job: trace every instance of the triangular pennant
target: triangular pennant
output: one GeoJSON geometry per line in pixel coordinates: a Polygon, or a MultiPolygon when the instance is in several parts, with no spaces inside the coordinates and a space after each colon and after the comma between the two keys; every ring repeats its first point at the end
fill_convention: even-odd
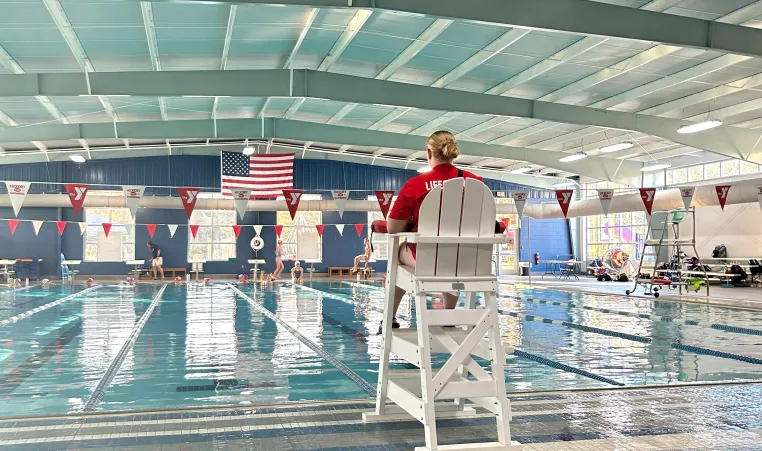
{"type": "Polygon", "coordinates": [[[59,233],[59,235],[62,235],[64,232],[67,222],[65,221],[56,221],[56,223],[59,233]]]}
{"type": "Polygon", "coordinates": [[[80,213],[87,193],[89,185],[85,184],[65,184],[66,189],[73,207],[75,213],[78,214],[80,213]]]}
{"type": "Polygon", "coordinates": [[[15,216],[17,217],[20,210],[29,191],[30,186],[32,182],[21,182],[5,181],[15,216]]]}
{"type": "Polygon", "coordinates": [[[126,230],[128,236],[134,235],[135,225],[133,224],[124,224],[124,226],[126,230]]]}
{"type": "Polygon", "coordinates": [[[170,238],[174,238],[173,237],[178,227],[178,225],[174,224],[169,224],[168,227],[170,235],[170,238]]]}
{"type": "Polygon", "coordinates": [[[523,215],[524,208],[528,197],[528,191],[513,191],[512,195],[519,218],[523,215]]]}
{"type": "Polygon", "coordinates": [[[199,225],[190,225],[188,226],[194,239],[196,238],[199,227],[199,225]]]}
{"type": "Polygon", "coordinates": [[[292,220],[295,218],[295,215],[299,205],[303,190],[284,189],[282,192],[285,198],[292,220]]]}
{"type": "Polygon", "coordinates": [[[15,219],[8,219],[8,224],[10,229],[11,235],[14,235],[19,222],[19,220],[15,219]]]}
{"type": "Polygon", "coordinates": [[[196,203],[200,190],[199,188],[185,187],[179,187],[178,191],[180,194],[181,200],[187,216],[189,220],[190,219],[196,203]]]}
{"type": "Polygon", "coordinates": [[[360,236],[361,238],[364,227],[364,224],[359,223],[361,224],[356,224],[354,225],[358,235],[359,238],[360,236]]]}
{"type": "Polygon", "coordinates": [[[614,193],[614,189],[599,189],[597,190],[600,203],[604,214],[607,215],[609,214],[611,204],[613,199],[614,193]]]}
{"type": "Polygon", "coordinates": [[[108,237],[109,234],[112,227],[112,224],[110,223],[102,223],[102,226],[106,237],[108,237]]]}
{"type": "Polygon", "coordinates": [[[691,207],[692,199],[694,195],[695,191],[695,187],[681,187],[680,190],[681,196],[684,203],[685,209],[687,210],[691,207]]]}
{"type": "Polygon", "coordinates": [[[156,228],[156,224],[146,224],[146,227],[150,238],[153,238],[156,228]]]}
{"type": "Polygon", "coordinates": [[[729,190],[731,187],[731,185],[716,185],[715,188],[717,194],[718,200],[722,210],[724,211],[724,207],[727,201],[729,190]]]}
{"type": "Polygon", "coordinates": [[[254,225],[253,227],[255,231],[255,235],[258,236],[260,235],[263,228],[263,226],[261,225],[254,225]]]}
{"type": "Polygon", "coordinates": [[[384,220],[385,218],[386,220],[393,200],[394,192],[393,190],[379,190],[375,192],[384,220]]]}
{"type": "Polygon", "coordinates": [[[562,190],[555,190],[556,196],[565,218],[567,215],[573,193],[573,190],[569,189],[562,190]]]}
{"type": "Polygon", "coordinates": [[[646,209],[647,214],[650,216],[652,213],[652,209],[654,201],[656,188],[639,188],[640,195],[646,209]]]}
{"type": "Polygon", "coordinates": [[[36,235],[38,235],[41,227],[44,221],[34,220],[32,222],[34,228],[35,234],[36,235]]]}
{"type": "Polygon", "coordinates": [[[126,204],[130,211],[133,218],[135,218],[136,212],[139,207],[145,190],[145,186],[123,186],[123,190],[126,198],[126,204]]]}
{"type": "Polygon", "coordinates": [[[275,225],[274,228],[278,237],[279,237],[280,239],[283,228],[283,226],[282,225],[275,225]]]}
{"type": "Polygon", "coordinates": [[[249,198],[250,200],[251,189],[233,189],[231,191],[236,208],[238,212],[240,218],[243,219],[248,206],[249,198]]]}
{"type": "Polygon", "coordinates": [[[335,202],[337,210],[341,218],[343,218],[343,214],[345,210],[346,204],[349,198],[350,192],[349,190],[332,190],[332,195],[335,202]]]}
{"type": "Polygon", "coordinates": [[[79,223],[78,223],[80,230],[81,235],[84,235],[85,231],[86,232],[88,225],[86,222],[81,222],[79,223]]]}
{"type": "Polygon", "coordinates": [[[340,235],[343,236],[343,233],[345,225],[343,224],[337,224],[335,225],[340,235]]]}
{"type": "Polygon", "coordinates": [[[315,226],[315,227],[319,236],[322,237],[324,230],[325,226],[321,224],[319,224],[315,226]]]}
{"type": "Polygon", "coordinates": [[[232,226],[236,239],[238,239],[239,238],[242,227],[241,225],[234,225],[232,226]]]}

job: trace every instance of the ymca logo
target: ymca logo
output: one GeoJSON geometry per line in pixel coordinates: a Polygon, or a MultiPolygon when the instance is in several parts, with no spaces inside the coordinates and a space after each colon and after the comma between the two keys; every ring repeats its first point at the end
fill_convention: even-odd
{"type": "Polygon", "coordinates": [[[188,190],[186,194],[186,203],[191,204],[193,204],[195,201],[197,194],[198,196],[198,191],[192,191],[188,190]]]}
{"type": "Polygon", "coordinates": [[[83,199],[86,194],[88,189],[87,187],[75,186],[72,193],[70,193],[70,197],[71,196],[73,200],[78,201],[83,200],[83,199]]]}
{"type": "Polygon", "coordinates": [[[729,186],[721,186],[723,187],[718,187],[718,196],[723,199],[726,199],[729,190],[729,186]]]}
{"type": "Polygon", "coordinates": [[[569,203],[571,199],[572,193],[568,192],[563,192],[562,195],[562,201],[564,204],[568,204],[569,203]]]}
{"type": "Polygon", "coordinates": [[[392,193],[383,193],[383,205],[389,205],[392,199],[393,195],[392,193]]]}
{"type": "Polygon", "coordinates": [[[291,198],[289,202],[290,204],[295,206],[298,205],[301,194],[302,193],[294,192],[293,192],[289,194],[291,198]]]}
{"type": "Polygon", "coordinates": [[[600,199],[605,199],[603,200],[611,199],[611,192],[600,192],[599,195],[600,199]]]}
{"type": "Polygon", "coordinates": [[[526,199],[526,193],[520,192],[518,193],[514,193],[513,195],[514,201],[525,201],[526,199]]]}
{"type": "Polygon", "coordinates": [[[644,191],[641,195],[642,199],[646,202],[652,202],[654,197],[655,191],[647,190],[649,191],[644,191]]]}
{"type": "Polygon", "coordinates": [[[682,194],[682,197],[692,197],[693,195],[693,189],[683,189],[681,190],[682,194]]]}
{"type": "Polygon", "coordinates": [[[15,194],[22,194],[24,191],[24,186],[20,185],[11,185],[12,193],[15,194]]]}
{"type": "Polygon", "coordinates": [[[139,190],[135,189],[129,189],[127,192],[127,196],[131,198],[138,198],[140,197],[139,190]]]}
{"type": "Polygon", "coordinates": [[[347,199],[348,197],[348,190],[334,190],[333,195],[334,199],[347,199]]]}

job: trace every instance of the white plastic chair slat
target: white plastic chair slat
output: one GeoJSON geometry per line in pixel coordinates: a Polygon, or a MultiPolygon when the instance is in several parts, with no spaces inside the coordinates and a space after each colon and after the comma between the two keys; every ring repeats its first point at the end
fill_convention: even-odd
{"type": "MultiPolygon", "coordinates": [[[[482,185],[483,194],[482,197],[479,232],[480,236],[494,236],[496,216],[496,207],[494,199],[491,192],[486,185],[482,185]]],[[[491,274],[492,268],[493,245],[478,245],[476,271],[476,275],[484,275],[491,274]]]]}
{"type": "MultiPolygon", "coordinates": [[[[443,187],[438,236],[459,236],[461,219],[461,212],[464,193],[463,178],[456,178],[444,182],[443,187]]],[[[458,244],[443,244],[439,243],[437,250],[436,276],[455,276],[458,258],[458,244]]]]}
{"type": "MultiPolygon", "coordinates": [[[[437,186],[429,192],[422,203],[419,211],[418,234],[424,236],[438,236],[439,226],[440,205],[442,189],[441,186],[437,186]]],[[[435,269],[437,249],[437,244],[418,244],[416,248],[416,275],[429,276],[435,275],[435,269]]]]}
{"type": "MultiPolygon", "coordinates": [[[[480,236],[481,216],[483,197],[484,193],[482,187],[482,183],[475,179],[466,179],[462,214],[460,236],[476,237],[480,236]]],[[[476,267],[478,246],[474,245],[461,245],[459,249],[457,272],[457,276],[474,276],[476,273],[476,267]]]]}

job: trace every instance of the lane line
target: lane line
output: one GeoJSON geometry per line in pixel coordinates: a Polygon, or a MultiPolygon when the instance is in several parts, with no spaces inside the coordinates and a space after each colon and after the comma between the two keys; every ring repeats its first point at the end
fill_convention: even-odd
{"type": "Polygon", "coordinates": [[[27,318],[35,314],[61,304],[99,287],[96,285],[65,297],[41,306],[35,308],[14,316],[1,321],[0,322],[0,327],[17,322],[22,319],[27,318]]]}

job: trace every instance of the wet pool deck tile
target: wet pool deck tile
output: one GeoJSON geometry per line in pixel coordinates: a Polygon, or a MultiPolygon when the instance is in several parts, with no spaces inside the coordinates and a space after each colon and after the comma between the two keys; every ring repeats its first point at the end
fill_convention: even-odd
{"type": "MultiPolygon", "coordinates": [[[[105,414],[0,420],[0,449],[17,450],[108,450],[153,451],[242,450],[333,451],[407,450],[423,445],[423,428],[415,421],[363,424],[360,414],[374,407],[369,400],[345,402],[308,404],[290,404],[258,407],[105,414]]],[[[581,450],[586,451],[631,450],[762,450],[762,382],[753,384],[518,395],[511,396],[514,412],[512,427],[514,439],[524,444],[527,451],[581,450]]],[[[471,417],[439,421],[440,444],[495,440],[494,418],[482,411],[471,417]]]]}

